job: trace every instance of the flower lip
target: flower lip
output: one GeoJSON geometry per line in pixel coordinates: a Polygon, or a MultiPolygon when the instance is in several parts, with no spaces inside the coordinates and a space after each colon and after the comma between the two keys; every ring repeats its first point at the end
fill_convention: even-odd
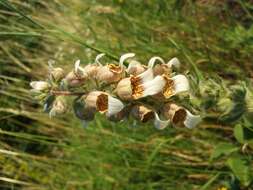
{"type": "Polygon", "coordinates": [[[120,58],[119,64],[122,68],[124,64],[124,60],[125,61],[130,58],[134,57],[136,55],[133,53],[125,53],[127,54],[123,54],[120,58]]]}
{"type": "Polygon", "coordinates": [[[177,57],[175,57],[171,59],[167,64],[169,67],[173,67],[173,66],[178,69],[179,69],[181,64],[177,57]]]}
{"type": "Polygon", "coordinates": [[[104,55],[105,57],[105,53],[100,53],[102,54],[98,54],[95,59],[95,64],[102,65],[100,61],[100,60],[104,55]]]}
{"type": "Polygon", "coordinates": [[[201,116],[197,115],[195,115],[191,114],[187,109],[186,111],[187,113],[186,118],[184,122],[185,127],[189,128],[190,129],[195,128],[201,121],[201,116]]]}
{"type": "Polygon", "coordinates": [[[175,94],[183,92],[188,91],[190,87],[189,86],[189,82],[185,75],[178,74],[180,75],[177,75],[173,77],[172,78],[172,79],[174,83],[174,88],[175,94]]]}
{"type": "Polygon", "coordinates": [[[155,128],[160,129],[158,130],[163,130],[164,129],[170,124],[170,120],[161,120],[158,114],[159,113],[155,113],[155,117],[154,124],[155,128]]]}
{"type": "Polygon", "coordinates": [[[118,99],[113,97],[109,95],[108,98],[108,107],[107,116],[109,117],[118,113],[124,108],[124,104],[119,100],[118,99]]]}
{"type": "Polygon", "coordinates": [[[155,62],[158,61],[159,61],[163,64],[165,64],[165,61],[160,57],[157,56],[153,57],[149,60],[148,65],[149,68],[153,68],[155,66],[155,62]]]}

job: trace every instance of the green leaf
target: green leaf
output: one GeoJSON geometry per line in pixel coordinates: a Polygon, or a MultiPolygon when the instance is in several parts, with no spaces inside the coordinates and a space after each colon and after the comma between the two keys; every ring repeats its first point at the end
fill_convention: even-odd
{"type": "Polygon", "coordinates": [[[239,124],[235,126],[234,129],[234,135],[236,139],[238,142],[243,144],[244,142],[244,130],[242,126],[242,125],[239,124]]]}
{"type": "Polygon", "coordinates": [[[235,156],[228,159],[227,164],[234,174],[239,181],[245,186],[249,186],[252,180],[252,177],[250,168],[250,164],[244,159],[240,156],[239,155],[235,155],[235,156]]]}
{"type": "Polygon", "coordinates": [[[222,156],[223,155],[228,155],[236,151],[238,151],[239,148],[234,146],[233,144],[225,143],[220,143],[220,144],[216,146],[211,156],[211,160],[214,160],[222,156]]]}
{"type": "Polygon", "coordinates": [[[252,141],[253,139],[253,130],[252,132],[251,128],[247,128],[247,126],[238,124],[238,125],[235,126],[234,131],[234,135],[237,141],[243,144],[244,143],[248,143],[252,141]]]}

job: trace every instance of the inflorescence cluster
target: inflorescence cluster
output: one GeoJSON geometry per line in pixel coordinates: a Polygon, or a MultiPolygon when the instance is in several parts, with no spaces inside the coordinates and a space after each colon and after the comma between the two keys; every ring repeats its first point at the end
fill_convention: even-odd
{"type": "Polygon", "coordinates": [[[115,64],[101,64],[100,60],[106,54],[99,54],[93,63],[84,66],[80,66],[80,60],[76,61],[74,68],[71,72],[67,73],[62,68],[54,67],[51,63],[49,66],[49,75],[47,81],[34,81],[30,83],[33,93],[43,102],[45,111],[48,111],[50,116],[66,113],[69,109],[69,101],[68,97],[75,97],[72,101],[74,112],[77,117],[84,121],[89,121],[93,120],[96,113],[99,112],[103,114],[109,119],[115,121],[121,121],[130,117],[142,122],[154,121],[154,126],[158,129],[163,129],[169,125],[185,127],[190,128],[194,128],[201,120],[200,115],[194,115],[189,111],[183,107],[177,105],[171,101],[172,97],[180,94],[189,92],[189,82],[186,76],[181,74],[176,74],[175,70],[179,69],[180,63],[176,57],[166,63],[161,57],[152,57],[146,66],[134,59],[135,53],[127,53],[120,57],[119,63],[115,64]],[[128,67],[124,66],[125,62],[128,62],[128,67]]]}

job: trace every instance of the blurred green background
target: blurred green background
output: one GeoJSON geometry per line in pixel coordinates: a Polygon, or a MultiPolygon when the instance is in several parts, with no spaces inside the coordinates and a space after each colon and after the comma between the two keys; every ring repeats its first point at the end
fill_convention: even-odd
{"type": "Polygon", "coordinates": [[[252,60],[253,44],[253,2],[240,0],[110,0],[106,1],[102,0],[0,0],[0,189],[6,190],[13,189],[101,190],[117,189],[136,190],[163,190],[176,189],[180,190],[193,189],[200,190],[224,188],[233,190],[252,189],[253,147],[253,101],[252,88],[253,66],[252,60]],[[81,59],[83,64],[91,62],[99,52],[106,52],[109,56],[108,60],[113,60],[127,52],[135,52],[140,60],[144,63],[151,57],[155,55],[168,59],[176,56],[182,61],[183,73],[191,73],[193,77],[197,78],[201,81],[195,84],[201,92],[195,94],[192,104],[206,116],[203,123],[195,130],[167,128],[161,132],[153,128],[152,124],[134,125],[130,122],[116,123],[110,122],[100,115],[85,129],[72,113],[65,116],[50,119],[42,110],[42,106],[33,99],[30,93],[29,82],[33,80],[43,80],[47,74],[47,65],[49,60],[55,60],[56,64],[70,70],[75,60],[81,59]]]}

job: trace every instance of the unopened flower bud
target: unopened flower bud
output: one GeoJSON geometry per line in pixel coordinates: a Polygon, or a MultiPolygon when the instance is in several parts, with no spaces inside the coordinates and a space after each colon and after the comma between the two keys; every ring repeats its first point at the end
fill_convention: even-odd
{"type": "Polygon", "coordinates": [[[160,57],[152,57],[149,61],[148,66],[150,67],[148,68],[153,68],[154,76],[162,75],[166,75],[170,76],[172,72],[172,67],[178,68],[180,67],[180,63],[178,59],[176,58],[172,58],[168,63],[164,63],[166,62],[160,57]],[[161,62],[159,64],[155,64],[156,60],[157,61],[161,62]]]}
{"type": "Polygon", "coordinates": [[[66,100],[64,96],[58,96],[53,103],[52,108],[49,113],[50,117],[57,115],[66,113],[66,112],[68,108],[66,100]]]}
{"type": "Polygon", "coordinates": [[[98,68],[96,78],[100,81],[106,83],[113,83],[119,81],[122,77],[123,79],[124,73],[124,68],[118,65],[112,64],[108,64],[108,65],[98,68]]]}
{"type": "Polygon", "coordinates": [[[135,60],[134,60],[130,61],[130,62],[126,71],[128,74],[136,76],[146,71],[147,69],[148,68],[144,65],[143,65],[139,62],[135,60]]]}
{"type": "Polygon", "coordinates": [[[131,100],[132,98],[132,89],[130,77],[129,78],[125,78],[121,80],[118,84],[116,88],[117,95],[123,100],[131,100]]]}
{"type": "Polygon", "coordinates": [[[64,79],[64,83],[65,81],[67,85],[71,87],[74,87],[82,85],[87,80],[88,76],[85,72],[84,73],[82,69],[80,69],[79,63],[80,65],[80,60],[79,60],[75,62],[75,69],[68,74],[67,75],[64,79]]]}
{"type": "Polygon", "coordinates": [[[31,83],[30,81],[30,85],[34,90],[41,91],[48,90],[50,88],[50,84],[48,82],[42,81],[32,81],[31,83]]]}
{"type": "Polygon", "coordinates": [[[51,77],[56,81],[59,81],[64,78],[65,74],[63,69],[58,67],[59,68],[52,68],[50,72],[51,77]]]}
{"type": "Polygon", "coordinates": [[[137,105],[133,106],[133,107],[131,111],[132,116],[136,119],[140,121],[145,123],[146,122],[154,118],[154,113],[152,109],[146,106],[142,105],[137,105]]]}

